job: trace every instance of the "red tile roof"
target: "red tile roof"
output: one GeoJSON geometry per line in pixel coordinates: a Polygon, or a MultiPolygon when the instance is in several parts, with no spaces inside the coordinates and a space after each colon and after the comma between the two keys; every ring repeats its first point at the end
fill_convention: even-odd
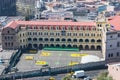
{"type": "Polygon", "coordinates": [[[120,16],[112,16],[114,17],[109,17],[108,19],[108,23],[112,26],[114,26],[114,30],[120,30],[120,16]]]}
{"type": "Polygon", "coordinates": [[[6,27],[10,27],[14,29],[18,26],[21,25],[31,25],[35,26],[33,25],[38,26],[43,25],[44,26],[51,25],[56,26],[56,25],[60,26],[64,25],[62,26],[96,26],[96,23],[94,22],[55,22],[41,21],[14,21],[10,22],[7,26],[6,24],[6,27]]]}

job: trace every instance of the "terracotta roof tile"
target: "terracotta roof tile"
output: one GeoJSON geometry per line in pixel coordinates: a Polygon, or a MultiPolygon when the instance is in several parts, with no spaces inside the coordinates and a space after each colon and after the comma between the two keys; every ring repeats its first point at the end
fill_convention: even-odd
{"type": "Polygon", "coordinates": [[[50,25],[57,26],[55,25],[61,26],[62,25],[67,26],[65,25],[74,26],[96,26],[96,23],[94,22],[54,22],[42,21],[44,22],[40,21],[14,21],[10,22],[7,26],[6,24],[6,27],[10,27],[14,29],[19,25],[36,25],[34,26],[44,25],[45,26],[50,25]]]}
{"type": "Polygon", "coordinates": [[[120,16],[115,16],[108,18],[108,22],[111,26],[115,26],[113,28],[116,30],[120,30],[120,21],[119,23],[120,19],[120,16]]]}

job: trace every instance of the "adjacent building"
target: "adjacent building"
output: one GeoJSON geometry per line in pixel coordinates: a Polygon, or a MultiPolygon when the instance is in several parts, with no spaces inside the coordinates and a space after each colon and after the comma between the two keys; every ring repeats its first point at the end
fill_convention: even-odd
{"type": "Polygon", "coordinates": [[[120,80],[120,63],[110,63],[112,64],[108,64],[108,68],[109,76],[112,77],[113,80],[120,80]]]}
{"type": "Polygon", "coordinates": [[[120,57],[120,29],[119,24],[120,26],[119,20],[120,22],[120,16],[113,16],[115,17],[110,17],[108,20],[109,23],[111,27],[111,29],[108,29],[107,33],[106,34],[107,38],[106,36],[106,59],[108,62],[119,61],[120,57]]]}

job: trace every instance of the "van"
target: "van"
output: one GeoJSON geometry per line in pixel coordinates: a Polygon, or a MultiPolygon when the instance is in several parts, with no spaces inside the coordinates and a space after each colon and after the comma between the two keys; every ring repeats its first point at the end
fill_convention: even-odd
{"type": "Polygon", "coordinates": [[[80,71],[75,71],[73,75],[72,74],[72,78],[78,78],[86,76],[85,75],[85,71],[83,70],[78,70],[80,71]]]}

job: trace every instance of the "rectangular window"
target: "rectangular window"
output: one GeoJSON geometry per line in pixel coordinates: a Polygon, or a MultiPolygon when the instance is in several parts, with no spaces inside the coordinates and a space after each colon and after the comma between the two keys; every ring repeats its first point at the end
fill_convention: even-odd
{"type": "Polygon", "coordinates": [[[31,35],[31,32],[29,32],[29,35],[31,35]]]}
{"type": "Polygon", "coordinates": [[[117,47],[120,47],[120,42],[117,42],[117,47]]]}
{"type": "Polygon", "coordinates": [[[120,33],[118,33],[118,37],[120,37],[120,33]]]}
{"type": "Polygon", "coordinates": [[[117,56],[119,56],[119,52],[117,52],[117,56]]]}
{"type": "Polygon", "coordinates": [[[66,31],[61,31],[61,35],[63,36],[66,36],[66,31]]]}
{"type": "Polygon", "coordinates": [[[13,38],[13,36],[11,36],[11,41],[13,38]]]}
{"type": "Polygon", "coordinates": [[[5,40],[7,39],[6,35],[5,38],[4,36],[5,40]]]}
{"type": "Polygon", "coordinates": [[[11,43],[11,46],[13,46],[13,43],[11,43]]]}
{"type": "Polygon", "coordinates": [[[28,34],[29,36],[29,31],[28,34]]]}
{"type": "Polygon", "coordinates": [[[112,45],[109,46],[112,47],[112,45]]]}
{"type": "Polygon", "coordinates": [[[7,43],[5,43],[5,46],[7,46],[7,43]]]}

